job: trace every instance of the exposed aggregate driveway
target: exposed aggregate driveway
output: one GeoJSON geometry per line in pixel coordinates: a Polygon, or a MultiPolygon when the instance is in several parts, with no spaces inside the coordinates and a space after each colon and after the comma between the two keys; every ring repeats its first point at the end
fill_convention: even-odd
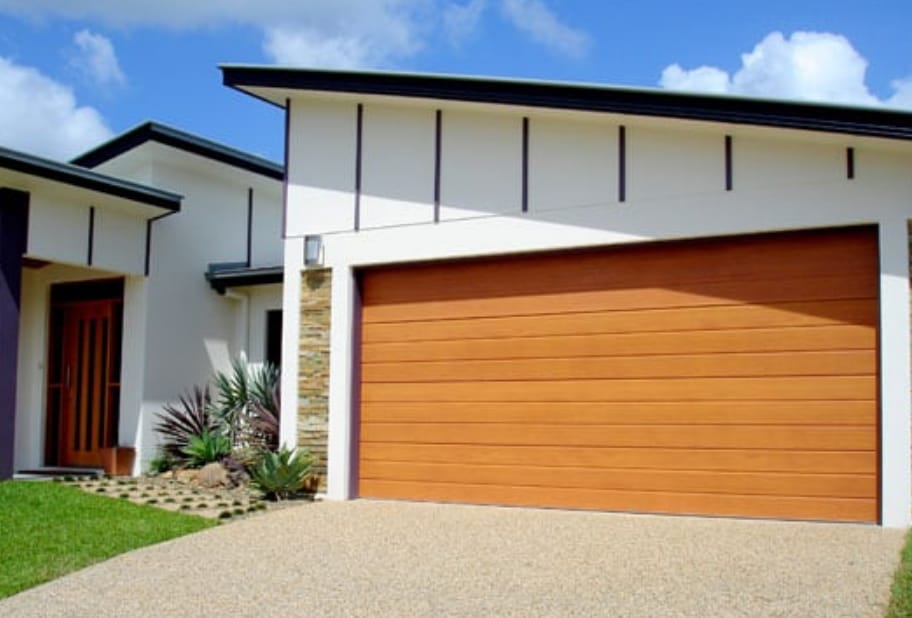
{"type": "Polygon", "coordinates": [[[904,532],[871,526],[630,515],[589,512],[385,502],[362,500],[342,503],[324,502],[279,510],[129,553],[1,601],[0,616],[616,616],[882,616],[904,532]]]}

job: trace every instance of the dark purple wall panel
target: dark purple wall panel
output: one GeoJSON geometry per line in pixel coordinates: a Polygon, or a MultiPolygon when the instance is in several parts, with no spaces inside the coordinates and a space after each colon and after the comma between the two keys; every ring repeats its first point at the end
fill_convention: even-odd
{"type": "Polygon", "coordinates": [[[16,190],[0,188],[0,479],[12,478],[14,463],[15,424],[16,402],[18,342],[22,258],[27,248],[29,194],[16,190]]]}

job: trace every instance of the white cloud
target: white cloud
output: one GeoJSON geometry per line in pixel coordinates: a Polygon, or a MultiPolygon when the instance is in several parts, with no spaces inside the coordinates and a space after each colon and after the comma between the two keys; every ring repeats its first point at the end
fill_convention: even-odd
{"type": "Polygon", "coordinates": [[[470,0],[464,4],[451,4],[445,8],[443,16],[444,31],[451,44],[458,45],[475,31],[487,6],[486,0],[470,0]]]}
{"type": "Polygon", "coordinates": [[[894,95],[882,101],[869,91],[865,79],[868,62],[852,45],[848,39],[838,34],[810,32],[796,32],[787,38],[777,31],[768,35],[748,53],[742,54],[740,67],[733,75],[719,68],[707,66],[687,70],[676,64],[670,65],[663,70],[659,83],[662,87],[675,90],[693,91],[861,105],[888,105],[912,108],[912,78],[893,82],[894,95]]]}
{"type": "Polygon", "coordinates": [[[695,91],[722,94],[731,91],[731,81],[727,72],[714,67],[702,66],[692,70],[685,70],[676,63],[667,67],[663,71],[660,82],[663,87],[676,90],[695,91]]]}
{"type": "Polygon", "coordinates": [[[894,80],[890,83],[895,93],[886,101],[887,106],[912,109],[912,76],[906,78],[894,80]]]}
{"type": "MultiPolygon", "coordinates": [[[[440,31],[455,45],[476,30],[490,0],[222,0],[163,0],[147,1],[123,0],[0,0],[0,13],[39,20],[54,17],[95,21],[115,27],[152,26],[185,29],[241,24],[259,29],[263,34],[263,50],[271,60],[285,64],[332,67],[373,67],[394,66],[422,50],[430,33],[440,31]]],[[[543,0],[500,0],[503,15],[507,21],[539,44],[573,58],[583,57],[592,45],[588,34],[563,23],[543,0]]]]}
{"type": "Polygon", "coordinates": [[[561,22],[542,0],[503,0],[502,5],[504,13],[510,22],[518,29],[528,34],[533,40],[569,57],[578,58],[585,56],[590,46],[591,42],[588,36],[585,32],[573,28],[561,22]]]}
{"type": "MultiPolygon", "coordinates": [[[[356,37],[327,37],[316,31],[308,29],[295,29],[275,28],[267,31],[264,43],[264,51],[279,64],[339,68],[355,67],[373,63],[380,59],[376,57],[369,59],[372,53],[363,42],[356,37]]],[[[385,54],[377,53],[379,57],[385,54]]]]}
{"type": "Polygon", "coordinates": [[[126,83],[126,78],[119,64],[113,45],[109,39],[104,36],[84,29],[74,35],[73,41],[78,49],[78,54],[71,59],[71,64],[99,85],[122,85],[126,83]]]}
{"type": "Polygon", "coordinates": [[[49,78],[33,68],[18,65],[0,56],[0,145],[55,159],[65,160],[111,137],[112,133],[98,112],[93,108],[78,105],[71,89],[49,78]]]}
{"type": "Polygon", "coordinates": [[[260,29],[264,33],[263,50],[272,61],[288,64],[333,67],[380,66],[392,64],[419,51],[438,0],[334,0],[330,2],[310,0],[225,0],[219,1],[157,0],[153,2],[114,0],[81,0],[75,2],[52,0],[0,0],[0,12],[34,18],[59,17],[74,19],[92,19],[114,26],[160,26],[182,29],[242,24],[260,29]]]}

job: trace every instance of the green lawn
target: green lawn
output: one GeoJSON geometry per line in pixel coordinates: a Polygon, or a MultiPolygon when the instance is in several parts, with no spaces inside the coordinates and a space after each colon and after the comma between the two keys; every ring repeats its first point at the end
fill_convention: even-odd
{"type": "Polygon", "coordinates": [[[903,618],[912,616],[912,532],[906,538],[906,542],[901,555],[901,562],[894,577],[891,602],[887,614],[887,618],[903,618]]]}
{"type": "Polygon", "coordinates": [[[138,505],[115,499],[88,494],[79,489],[49,482],[0,481],[0,599],[20,591],[127,551],[197,531],[212,526],[215,522],[201,518],[138,505]]]}

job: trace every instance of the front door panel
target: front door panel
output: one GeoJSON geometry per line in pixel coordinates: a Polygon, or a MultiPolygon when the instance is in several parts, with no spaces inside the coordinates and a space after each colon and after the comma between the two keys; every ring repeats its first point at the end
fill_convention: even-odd
{"type": "Polygon", "coordinates": [[[61,464],[73,466],[101,466],[101,448],[114,445],[116,441],[113,423],[114,419],[110,405],[112,381],[111,368],[112,345],[116,333],[113,328],[114,318],[114,305],[112,301],[101,300],[69,304],[64,310],[62,339],[63,389],[60,441],[61,464]]]}

